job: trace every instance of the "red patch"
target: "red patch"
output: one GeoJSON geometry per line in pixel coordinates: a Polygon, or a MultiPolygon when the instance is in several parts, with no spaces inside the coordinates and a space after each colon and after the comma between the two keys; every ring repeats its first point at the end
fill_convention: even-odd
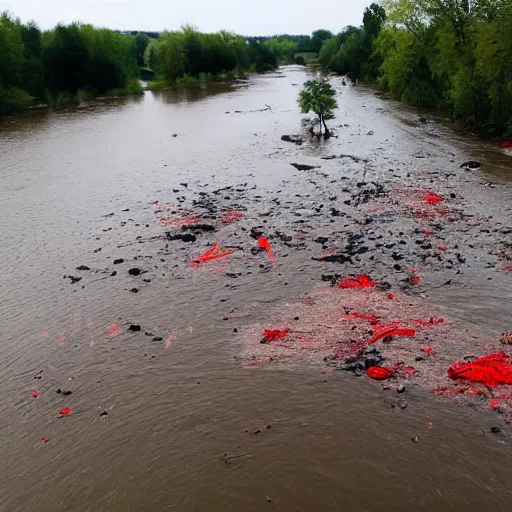
{"type": "Polygon", "coordinates": [[[258,245],[260,248],[264,248],[267,252],[268,257],[272,264],[276,264],[277,262],[273,254],[270,243],[269,242],[265,237],[260,237],[258,240],[258,245]]]}
{"type": "Polygon", "coordinates": [[[73,409],[68,407],[60,410],[59,413],[61,415],[68,415],[72,413],[73,411],[73,409]]]}
{"type": "Polygon", "coordinates": [[[33,398],[38,398],[40,395],[41,394],[37,391],[33,391],[32,394],[33,398]]]}
{"type": "Polygon", "coordinates": [[[436,354],[435,350],[431,347],[427,346],[427,347],[422,348],[422,350],[425,354],[430,355],[434,355],[436,354]]]}
{"type": "Polygon", "coordinates": [[[438,244],[437,249],[441,251],[445,251],[447,250],[446,246],[440,245],[439,246],[438,244]]]}
{"type": "Polygon", "coordinates": [[[287,328],[285,329],[273,329],[275,330],[265,329],[264,332],[264,339],[267,341],[274,341],[284,339],[286,336],[291,330],[287,328]]]}
{"type": "Polygon", "coordinates": [[[367,369],[366,372],[369,377],[376,380],[384,380],[390,377],[391,376],[391,372],[389,369],[377,366],[374,366],[367,369]]]}
{"type": "Polygon", "coordinates": [[[114,324],[110,326],[109,325],[108,334],[110,336],[114,336],[120,332],[121,328],[118,324],[114,324]]]}
{"type": "Polygon", "coordinates": [[[504,353],[494,353],[482,357],[470,362],[457,362],[451,365],[448,370],[448,376],[452,379],[483,383],[488,387],[494,387],[501,385],[512,384],[512,359],[504,353]]]}
{"type": "Polygon", "coordinates": [[[212,248],[205,252],[200,256],[191,262],[197,264],[204,262],[224,257],[234,253],[236,250],[226,250],[222,251],[220,244],[214,242],[212,248]]]}
{"type": "Polygon", "coordinates": [[[359,288],[362,289],[375,288],[376,284],[369,276],[365,275],[360,275],[353,278],[348,278],[343,280],[339,282],[339,287],[343,289],[355,289],[359,288]]]}
{"type": "Polygon", "coordinates": [[[224,224],[230,224],[238,221],[244,218],[245,214],[241,212],[237,211],[229,211],[227,212],[223,212],[221,215],[221,219],[224,224]]]}
{"type": "Polygon", "coordinates": [[[498,409],[500,406],[500,401],[497,399],[491,399],[489,402],[489,408],[492,409],[498,409]]]}
{"type": "Polygon", "coordinates": [[[499,143],[499,147],[502,149],[508,149],[512,148],[512,142],[510,141],[503,141],[499,143]]]}
{"type": "Polygon", "coordinates": [[[438,203],[442,201],[442,198],[435,194],[431,193],[428,194],[424,196],[424,201],[425,201],[431,204],[438,203]]]}
{"type": "Polygon", "coordinates": [[[45,436],[44,435],[41,439],[42,442],[47,443],[49,440],[49,438],[45,436]]]}
{"type": "Polygon", "coordinates": [[[416,333],[414,329],[402,328],[394,324],[389,324],[380,326],[374,329],[375,333],[372,337],[367,343],[372,344],[383,338],[390,336],[402,336],[413,337],[416,333]]]}

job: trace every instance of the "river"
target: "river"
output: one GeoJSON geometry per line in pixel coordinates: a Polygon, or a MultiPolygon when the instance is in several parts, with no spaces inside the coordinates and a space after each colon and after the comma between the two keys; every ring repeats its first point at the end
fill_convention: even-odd
{"type": "MultiPolygon", "coordinates": [[[[302,119],[295,98],[307,76],[303,68],[292,66],[239,84],[147,92],[142,97],[100,101],[78,108],[32,113],[0,121],[1,333],[0,511],[107,511],[389,511],[510,510],[512,503],[511,431],[499,416],[407,384],[408,409],[390,407],[391,398],[370,380],[344,372],[326,372],[322,361],[247,367],[241,331],[295,302],[317,284],[324,267],[311,260],[312,241],[299,251],[272,240],[278,265],[241,258],[229,270],[220,264],[213,271],[191,268],[187,261],[209,248],[206,238],[192,243],[167,241],[159,217],[211,197],[246,216],[241,222],[225,225],[218,241],[250,247],[252,226],[284,231],[302,215],[316,236],[326,227],[313,210],[323,191],[339,198],[332,203],[341,208],[344,182],[388,176],[392,167],[399,183],[410,172],[427,168],[453,172],[450,184],[481,214],[504,226],[511,224],[512,158],[489,143],[459,135],[433,116],[424,124],[412,110],[378,97],[374,91],[337,84],[340,95],[336,118],[330,122],[339,138],[299,146],[281,141],[281,135],[299,133],[302,119]],[[292,162],[320,165],[325,176],[296,171],[292,162]],[[482,171],[473,174],[458,167],[468,159],[482,160],[482,171]],[[340,153],[356,155],[368,162],[319,158],[340,153]],[[499,436],[487,433],[496,424],[503,430],[499,436]],[[140,277],[127,274],[130,268],[142,268],[140,277]],[[130,331],[129,325],[141,325],[141,332],[130,331]]],[[[426,299],[493,336],[510,329],[511,273],[479,269],[488,246],[477,248],[469,268],[451,290],[434,288],[426,299]]],[[[505,231],[484,243],[507,241],[511,236],[505,231]]]]}

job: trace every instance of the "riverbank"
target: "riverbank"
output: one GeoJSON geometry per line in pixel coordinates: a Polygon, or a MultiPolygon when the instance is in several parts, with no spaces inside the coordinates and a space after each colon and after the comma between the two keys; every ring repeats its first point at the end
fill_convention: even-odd
{"type": "Polygon", "coordinates": [[[510,169],[501,150],[478,139],[460,138],[438,122],[420,122],[415,114],[364,89],[339,86],[339,108],[331,125],[338,138],[318,142],[301,135],[296,97],[308,74],[294,65],[274,74],[252,77],[243,88],[227,84],[151,92],[139,97],[0,122],[2,161],[0,214],[9,228],[1,252],[8,271],[0,275],[4,298],[4,411],[0,419],[0,448],[4,454],[1,507],[11,510],[100,509],[158,510],[169,506],[181,510],[335,510],[339,508],[404,511],[461,508],[476,512],[493,500],[496,510],[509,510],[510,427],[506,422],[509,398],[490,411],[490,397],[460,396],[471,408],[428,390],[435,386],[456,386],[446,373],[449,366],[462,357],[497,350],[501,333],[510,329],[510,275],[500,251],[510,240],[510,169]],[[360,369],[344,369],[341,348],[371,339],[372,315],[381,323],[410,322],[399,328],[416,330],[414,336],[385,336],[372,344],[386,360],[378,364],[405,372],[379,384],[360,369]],[[330,286],[366,273],[377,285],[368,291],[330,286]],[[478,159],[482,164],[478,173],[459,168],[463,162],[478,159]],[[280,139],[286,133],[305,137],[301,146],[280,139]],[[281,340],[266,335],[264,330],[289,330],[281,340]],[[266,237],[277,263],[257,242],[266,237]],[[428,192],[442,201],[424,201],[428,192]]]}

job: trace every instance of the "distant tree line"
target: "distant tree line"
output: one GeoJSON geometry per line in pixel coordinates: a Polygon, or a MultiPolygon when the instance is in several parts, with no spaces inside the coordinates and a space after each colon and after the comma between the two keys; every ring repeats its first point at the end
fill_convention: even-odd
{"type": "Polygon", "coordinates": [[[99,95],[113,95],[141,92],[139,78],[154,79],[151,86],[156,87],[231,79],[244,76],[248,71],[263,72],[275,69],[278,65],[293,63],[297,53],[318,53],[324,41],[334,37],[330,31],[318,30],[309,35],[284,35],[272,37],[245,37],[229,32],[203,33],[190,26],[185,26],[180,30],[160,33],[135,31],[121,32],[80,23],[60,24],[51,30],[41,31],[34,22],[25,23],[7,13],[2,13],[0,19],[0,116],[38,103],[55,106],[89,99],[99,95]]]}
{"type": "Polygon", "coordinates": [[[385,0],[382,5],[373,4],[364,11],[362,27],[349,27],[323,43],[319,57],[320,63],[325,70],[376,83],[397,99],[417,107],[447,107],[455,118],[478,127],[490,135],[512,134],[512,0],[385,0]]]}
{"type": "Polygon", "coordinates": [[[37,103],[57,105],[76,100],[85,99],[101,94],[119,94],[129,92],[139,92],[141,88],[138,81],[137,50],[135,38],[115,31],[96,28],[90,25],[75,23],[67,26],[59,25],[51,30],[43,32],[33,23],[24,24],[4,12],[0,17],[0,116],[37,103]]]}

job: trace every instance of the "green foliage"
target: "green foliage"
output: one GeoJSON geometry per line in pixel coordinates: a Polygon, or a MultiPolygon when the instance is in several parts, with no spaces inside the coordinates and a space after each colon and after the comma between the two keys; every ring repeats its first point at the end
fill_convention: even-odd
{"type": "Polygon", "coordinates": [[[135,36],[135,45],[137,62],[139,67],[144,67],[145,63],[145,53],[147,48],[152,40],[148,35],[143,33],[140,33],[135,36]]]}
{"type": "Polygon", "coordinates": [[[67,26],[61,24],[49,31],[42,33],[34,22],[24,24],[4,12],[0,17],[0,98],[0,116],[29,106],[36,102],[60,105],[88,100],[99,94],[105,94],[112,90],[117,94],[139,92],[138,76],[137,49],[136,38],[129,35],[122,35],[118,32],[75,23],[67,26]]]}
{"type": "Polygon", "coordinates": [[[298,48],[297,44],[290,40],[285,38],[275,37],[263,43],[270,51],[276,58],[279,64],[289,64],[293,63],[295,54],[298,48]]]}
{"type": "Polygon", "coordinates": [[[314,112],[319,118],[320,124],[320,133],[322,128],[322,122],[326,129],[326,133],[328,133],[325,123],[325,119],[330,119],[334,117],[334,111],[337,107],[337,102],[335,98],[336,92],[326,80],[318,79],[305,82],[303,89],[299,92],[298,103],[301,109],[302,113],[314,112]]]}
{"type": "Polygon", "coordinates": [[[504,133],[512,129],[512,16],[512,0],[385,0],[382,6],[373,4],[365,10],[361,28],[349,27],[335,37],[324,41],[319,58],[322,69],[374,81],[402,101],[418,107],[447,107],[457,119],[482,127],[492,126],[495,134],[504,133]]]}
{"type": "MultiPolygon", "coordinates": [[[[258,71],[264,71],[266,62],[265,55],[271,52],[266,48],[261,57],[261,63],[259,59],[262,51],[262,45],[255,43],[248,45],[242,37],[233,33],[224,31],[217,33],[202,33],[190,26],[184,26],[181,31],[166,32],[156,41],[150,44],[146,50],[146,66],[153,66],[156,70],[159,82],[168,85],[176,84],[180,85],[212,81],[218,77],[225,78],[236,74],[240,76],[250,69],[252,64],[255,63],[258,71]]],[[[275,59],[272,55],[269,68],[275,68],[275,59]]]]}
{"type": "Polygon", "coordinates": [[[350,76],[355,79],[362,77],[371,80],[377,78],[381,61],[378,54],[374,52],[374,42],[377,38],[386,19],[386,13],[380,5],[373,3],[364,10],[363,21],[363,27],[356,27],[350,26],[336,36],[324,41],[320,54],[320,62],[324,70],[331,70],[337,73],[350,76]]]}
{"type": "Polygon", "coordinates": [[[323,42],[333,37],[333,33],[327,30],[321,29],[313,32],[312,34],[310,47],[310,51],[318,53],[321,49],[323,42]]]}

